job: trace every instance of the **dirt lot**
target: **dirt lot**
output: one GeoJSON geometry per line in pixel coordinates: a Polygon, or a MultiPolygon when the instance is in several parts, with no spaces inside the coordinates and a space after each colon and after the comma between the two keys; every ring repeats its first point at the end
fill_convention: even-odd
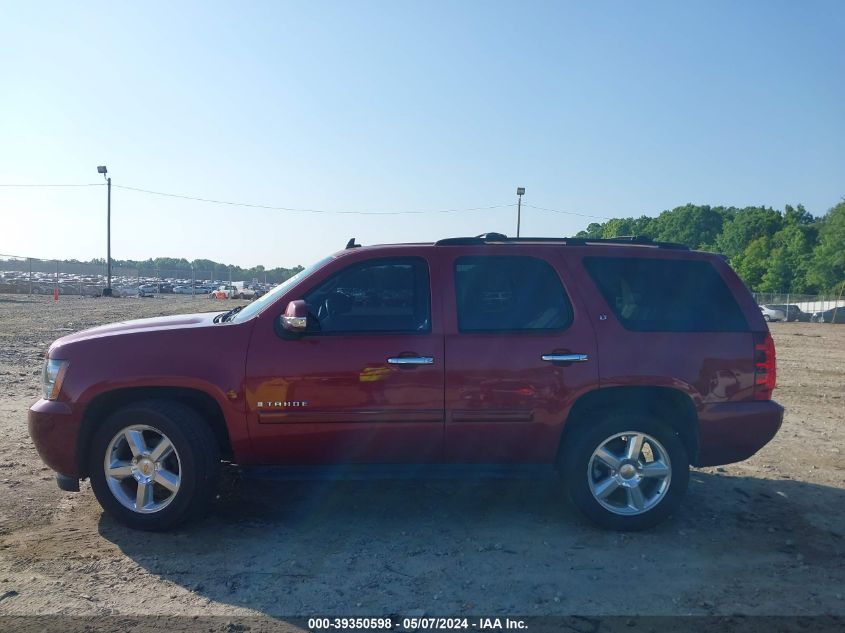
{"type": "Polygon", "coordinates": [[[26,409],[38,396],[41,361],[49,342],[65,333],[109,321],[206,309],[208,302],[184,297],[109,300],[62,297],[58,304],[47,298],[0,297],[0,579],[0,614],[271,614],[403,615],[518,614],[845,614],[845,326],[797,323],[772,325],[779,354],[779,385],[775,397],[788,409],[783,429],[771,444],[746,463],[695,471],[680,515],[649,533],[625,535],[600,531],[585,523],[565,501],[559,482],[504,481],[280,482],[242,480],[229,483],[209,520],[167,535],[131,532],[103,516],[86,482],[78,495],[57,490],[52,473],[40,463],[26,431],[26,409]]]}

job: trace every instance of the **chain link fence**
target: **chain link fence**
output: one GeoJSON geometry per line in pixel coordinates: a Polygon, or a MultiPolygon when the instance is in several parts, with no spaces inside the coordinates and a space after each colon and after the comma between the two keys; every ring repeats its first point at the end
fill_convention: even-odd
{"type": "Polygon", "coordinates": [[[845,307],[845,299],[842,294],[812,295],[785,292],[787,293],[753,293],[755,299],[759,305],[772,307],[780,310],[787,314],[790,321],[811,320],[824,312],[845,307]],[[797,306],[798,311],[791,308],[785,306],[797,306]]]}
{"type": "MultiPolygon", "coordinates": [[[[0,255],[0,294],[54,295],[101,296],[107,285],[108,275],[106,262],[91,263],[0,255]]],[[[233,277],[231,269],[225,266],[202,269],[197,268],[171,269],[152,267],[129,267],[112,265],[111,274],[111,288],[114,296],[146,296],[158,294],[177,294],[207,297],[210,292],[222,285],[230,285],[236,282],[265,290],[274,284],[266,277],[245,279],[233,277]]]]}

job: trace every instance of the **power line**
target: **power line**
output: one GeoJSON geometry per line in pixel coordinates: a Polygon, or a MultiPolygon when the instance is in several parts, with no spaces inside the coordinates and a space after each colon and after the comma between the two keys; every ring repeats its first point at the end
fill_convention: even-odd
{"type": "Polygon", "coordinates": [[[257,204],[218,200],[163,192],[149,190],[141,188],[114,184],[113,187],[122,189],[154,195],[222,205],[292,212],[330,214],[375,215],[398,215],[440,213],[453,213],[496,209],[517,206],[513,203],[467,208],[460,208],[436,210],[392,211],[383,212],[371,211],[330,210],[303,208],[296,208],[257,204]]]}
{"type": "Polygon", "coordinates": [[[613,219],[609,217],[591,214],[586,214],[577,212],[554,209],[542,207],[537,206],[528,204],[524,204],[524,206],[534,209],[544,211],[556,213],[561,214],[573,215],[583,217],[591,218],[608,220],[613,219]]]}
{"type": "MultiPolygon", "coordinates": [[[[332,214],[367,215],[415,215],[433,213],[453,213],[489,210],[514,207],[517,203],[491,205],[466,208],[457,208],[434,210],[422,210],[388,211],[383,212],[375,211],[328,210],[322,209],[298,208],[220,200],[151,190],[138,187],[114,184],[113,187],[151,195],[222,205],[278,211],[305,213],[332,214]]],[[[0,184],[0,187],[10,187],[33,188],[46,187],[50,188],[61,187],[102,187],[106,183],[89,183],[87,184],[0,184]]],[[[529,208],[554,213],[606,220],[613,219],[605,216],[555,209],[528,204],[524,204],[529,208]]]]}
{"type": "MultiPolygon", "coordinates": [[[[138,187],[114,184],[113,187],[121,189],[153,195],[221,205],[280,211],[304,213],[332,214],[371,215],[401,215],[437,213],[452,213],[488,210],[513,207],[516,203],[481,206],[477,207],[427,210],[385,211],[387,212],[370,211],[331,210],[304,208],[298,208],[228,201],[150,190],[138,187]]],[[[92,183],[90,184],[0,184],[0,187],[25,187],[29,188],[48,187],[73,187],[104,186],[106,183],[92,183]]]]}
{"type": "Polygon", "coordinates": [[[106,183],[89,183],[87,184],[0,184],[0,187],[17,188],[35,188],[76,187],[95,187],[104,186],[106,183]]]}

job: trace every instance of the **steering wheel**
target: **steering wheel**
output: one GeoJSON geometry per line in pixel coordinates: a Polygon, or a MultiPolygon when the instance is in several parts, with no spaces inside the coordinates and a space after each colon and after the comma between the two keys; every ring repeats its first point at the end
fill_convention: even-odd
{"type": "Polygon", "coordinates": [[[323,300],[317,310],[317,319],[321,322],[328,318],[335,317],[339,315],[344,314],[352,308],[353,304],[353,300],[351,296],[340,292],[332,292],[323,300]]]}

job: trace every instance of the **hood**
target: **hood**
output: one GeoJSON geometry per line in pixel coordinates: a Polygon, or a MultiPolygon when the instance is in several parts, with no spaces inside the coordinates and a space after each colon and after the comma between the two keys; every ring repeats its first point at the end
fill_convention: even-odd
{"type": "Polygon", "coordinates": [[[57,340],[51,345],[51,349],[68,343],[132,334],[148,333],[213,326],[218,326],[212,322],[214,317],[221,312],[216,312],[158,317],[123,321],[95,327],[68,335],[57,340]]]}

